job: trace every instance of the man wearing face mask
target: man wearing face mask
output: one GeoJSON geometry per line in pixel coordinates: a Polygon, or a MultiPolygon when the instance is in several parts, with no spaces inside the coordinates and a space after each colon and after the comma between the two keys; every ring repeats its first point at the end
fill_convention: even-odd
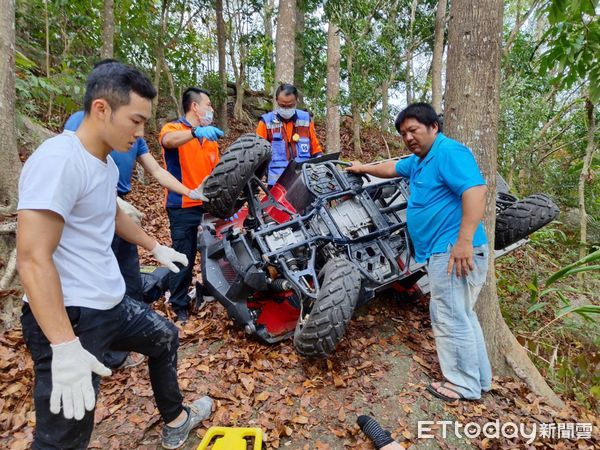
{"type": "MultiPolygon", "coordinates": [[[[162,147],[166,168],[178,180],[187,185],[199,186],[212,171],[219,160],[219,153],[217,139],[223,136],[223,131],[211,125],[213,118],[213,110],[208,91],[195,87],[190,87],[182,94],[182,104],[184,116],[165,125],[159,135],[159,142],[162,147]]],[[[197,250],[197,229],[201,222],[203,211],[202,202],[169,190],[165,190],[165,205],[169,219],[173,248],[186,255],[191,264],[169,278],[170,301],[178,322],[185,322],[188,317],[188,305],[190,300],[187,294],[193,277],[193,268],[197,250]]],[[[200,192],[201,188],[195,190],[200,192]]]]}
{"type": "Polygon", "coordinates": [[[314,124],[308,112],[296,108],[298,97],[297,88],[290,84],[281,84],[276,91],[276,98],[277,108],[273,111],[263,115],[257,127],[256,134],[270,142],[272,147],[272,157],[268,172],[268,185],[273,186],[288,164],[293,159],[300,163],[313,157],[322,156],[323,152],[315,132],[314,124]]]}

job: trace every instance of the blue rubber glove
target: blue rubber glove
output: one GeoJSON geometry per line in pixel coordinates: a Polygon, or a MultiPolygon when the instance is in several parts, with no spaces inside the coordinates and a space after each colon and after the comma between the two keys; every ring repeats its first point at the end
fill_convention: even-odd
{"type": "Polygon", "coordinates": [[[194,136],[198,138],[203,138],[209,141],[215,141],[224,135],[223,131],[216,127],[212,126],[195,127],[194,136]]]}

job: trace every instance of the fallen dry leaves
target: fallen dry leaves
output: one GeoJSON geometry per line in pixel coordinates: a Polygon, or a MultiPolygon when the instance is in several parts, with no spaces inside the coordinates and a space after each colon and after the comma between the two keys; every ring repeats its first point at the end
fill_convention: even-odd
{"type": "MultiPolygon", "coordinates": [[[[352,321],[346,335],[330,359],[316,362],[299,358],[289,341],[267,346],[247,338],[242,331],[234,328],[224,309],[218,303],[210,303],[181,329],[178,372],[180,384],[186,400],[192,400],[208,393],[215,401],[214,413],[195,434],[187,448],[195,448],[208,426],[257,426],[264,431],[267,448],[321,450],[373,448],[355,425],[358,414],[371,414],[390,430],[404,448],[414,448],[424,441],[417,439],[416,420],[439,420],[450,417],[463,422],[512,421],[516,423],[589,422],[594,424],[595,435],[584,441],[542,441],[528,447],[520,440],[476,439],[469,441],[474,449],[555,448],[583,449],[600,445],[597,435],[600,423],[597,416],[568,401],[565,411],[556,411],[526,389],[524,385],[511,380],[495,379],[493,391],[480,402],[466,402],[446,406],[426,393],[425,387],[430,380],[441,378],[429,322],[427,300],[403,304],[385,296],[361,310],[352,321]]],[[[89,447],[98,449],[136,448],[143,449],[157,448],[161,423],[153,398],[146,366],[140,366],[130,370],[117,371],[102,383],[95,416],[96,427],[89,447]]],[[[25,449],[31,444],[35,422],[32,403],[33,367],[18,328],[0,335],[0,448],[25,449]]],[[[143,187],[136,185],[129,200],[146,213],[145,228],[164,243],[169,243],[168,221],[161,204],[162,194],[159,186],[151,183],[143,187]]],[[[436,434],[437,445],[444,449],[457,448],[436,434]]],[[[162,300],[154,305],[159,314],[170,315],[162,300]]],[[[142,263],[153,263],[146,253],[142,253],[142,263]]]]}

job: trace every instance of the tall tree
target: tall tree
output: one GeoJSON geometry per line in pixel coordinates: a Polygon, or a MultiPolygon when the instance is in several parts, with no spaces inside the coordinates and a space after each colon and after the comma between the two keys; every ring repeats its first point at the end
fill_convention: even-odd
{"type": "Polygon", "coordinates": [[[383,28],[379,40],[380,44],[384,49],[384,57],[390,64],[389,68],[386,66],[387,73],[381,84],[381,110],[380,127],[382,131],[388,131],[390,127],[389,106],[389,91],[390,87],[398,77],[398,68],[401,65],[402,59],[398,57],[397,44],[398,34],[398,24],[397,20],[401,5],[401,1],[392,1],[388,7],[388,15],[387,22],[383,28]]]}
{"type": "Polygon", "coordinates": [[[225,133],[228,127],[227,118],[227,83],[226,60],[226,43],[225,24],[223,16],[223,0],[216,0],[216,15],[217,33],[218,55],[218,68],[221,92],[218,114],[218,125],[225,133]]]}
{"type": "Polygon", "coordinates": [[[414,85],[413,57],[414,35],[414,25],[416,18],[416,12],[418,0],[412,0],[409,27],[409,35],[405,55],[406,67],[405,71],[406,89],[406,96],[407,104],[412,103],[414,98],[414,85]]]}
{"type": "Polygon", "coordinates": [[[590,180],[590,168],[594,153],[596,148],[595,143],[595,135],[596,127],[594,105],[588,96],[585,103],[588,125],[588,131],[586,151],[583,161],[582,169],[580,173],[578,186],[580,219],[580,258],[584,257],[588,254],[587,237],[587,225],[588,215],[586,211],[585,200],[585,189],[586,185],[590,180]]]}
{"type": "Polygon", "coordinates": [[[235,1],[227,0],[226,3],[227,14],[229,18],[227,27],[230,59],[234,74],[235,79],[236,99],[234,107],[234,116],[237,120],[241,120],[247,122],[251,122],[250,117],[243,111],[243,104],[245,95],[248,42],[247,34],[248,22],[245,12],[246,2],[242,1],[235,1]]]}
{"type": "Polygon", "coordinates": [[[298,106],[302,108],[304,107],[304,96],[305,74],[305,56],[304,58],[305,29],[306,0],[296,0],[296,11],[295,44],[294,67],[294,85],[299,89],[298,106]]]}
{"type": "Polygon", "coordinates": [[[442,99],[442,69],[444,49],[444,40],[446,24],[446,0],[439,0],[436,12],[435,23],[434,44],[431,69],[432,71],[432,81],[431,85],[432,93],[432,105],[436,112],[441,113],[442,99]]]}
{"type": "MultiPolygon", "coordinates": [[[[468,0],[452,0],[449,28],[445,110],[445,130],[448,135],[462,142],[474,151],[489,186],[484,224],[489,242],[494,243],[495,215],[495,195],[499,110],[499,91],[503,4],[502,0],[490,0],[475,2],[468,0]]],[[[547,384],[507,326],[501,314],[497,298],[495,272],[492,268],[488,273],[488,279],[480,295],[476,308],[483,330],[491,363],[496,374],[513,376],[521,379],[535,392],[546,397],[554,405],[563,405],[547,384]]],[[[493,252],[490,252],[490,268],[494,267],[493,252]]]]}
{"type": "Polygon", "coordinates": [[[49,21],[48,0],[44,0],[44,10],[45,32],[45,73],[47,78],[50,77],[50,40],[49,21]]]}
{"type": "Polygon", "coordinates": [[[160,23],[158,36],[155,45],[155,70],[153,83],[157,91],[157,94],[153,101],[151,124],[152,128],[156,128],[156,122],[157,108],[160,91],[161,70],[164,57],[164,44],[167,32],[168,18],[169,0],[161,0],[161,6],[160,23]]]}
{"type": "Polygon", "coordinates": [[[277,26],[275,80],[276,84],[283,83],[294,83],[294,78],[295,39],[296,21],[296,0],[280,0],[277,26]]]}
{"type": "Polygon", "coordinates": [[[274,0],[267,0],[264,2],[263,19],[265,39],[264,44],[265,50],[265,54],[263,70],[264,74],[264,88],[266,93],[272,95],[274,91],[273,89],[274,81],[274,62],[273,39],[273,24],[272,24],[274,8],[274,0]]]}
{"type": "MultiPolygon", "coordinates": [[[[0,134],[2,138],[0,145],[0,215],[10,214],[15,211],[17,203],[17,184],[21,165],[17,151],[15,101],[15,0],[7,0],[0,10],[0,52],[3,56],[0,60],[0,115],[3,119],[0,123],[0,134]]],[[[13,223],[4,223],[0,228],[0,268],[4,268],[0,280],[0,290],[8,289],[14,277],[16,270],[16,248],[14,240],[14,233],[15,227],[13,223]]],[[[1,307],[2,311],[12,307],[5,299],[1,307]]]]}
{"type": "Polygon", "coordinates": [[[340,151],[340,114],[339,101],[340,79],[340,63],[341,59],[339,30],[336,25],[330,22],[328,27],[327,46],[327,83],[326,106],[326,145],[327,152],[334,153],[340,151]]]}
{"type": "Polygon", "coordinates": [[[10,213],[15,210],[17,201],[17,186],[20,164],[17,151],[15,103],[15,0],[7,0],[0,9],[0,54],[4,56],[0,60],[0,118],[0,134],[2,138],[0,145],[0,213],[10,213]]]}
{"type": "Polygon", "coordinates": [[[370,90],[373,86],[367,86],[369,81],[365,75],[367,68],[362,63],[368,52],[366,43],[374,26],[373,19],[380,7],[379,1],[367,2],[337,0],[327,2],[326,10],[331,22],[335,23],[344,39],[344,51],[346,58],[348,93],[352,118],[353,140],[353,149],[356,154],[362,155],[362,148],[360,135],[362,118],[361,113],[362,107],[365,103],[365,90],[370,90]]]}
{"type": "Polygon", "coordinates": [[[114,54],[114,30],[115,26],[114,17],[114,0],[104,0],[103,21],[102,42],[101,57],[102,59],[113,58],[114,54]]]}

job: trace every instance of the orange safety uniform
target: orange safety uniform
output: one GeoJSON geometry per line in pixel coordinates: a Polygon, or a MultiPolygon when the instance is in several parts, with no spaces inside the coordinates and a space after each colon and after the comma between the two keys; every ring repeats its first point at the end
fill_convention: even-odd
{"type": "MultiPolygon", "coordinates": [[[[203,182],[206,177],[210,174],[219,161],[219,152],[217,142],[209,141],[205,139],[195,138],[177,148],[172,149],[164,147],[162,143],[164,135],[170,132],[187,130],[191,133],[192,127],[185,118],[181,118],[164,125],[159,135],[159,142],[163,151],[163,156],[166,170],[184,185],[194,188],[203,182]]],[[[203,201],[193,200],[180,194],[165,189],[165,208],[187,208],[201,205],[203,201]]]]}

